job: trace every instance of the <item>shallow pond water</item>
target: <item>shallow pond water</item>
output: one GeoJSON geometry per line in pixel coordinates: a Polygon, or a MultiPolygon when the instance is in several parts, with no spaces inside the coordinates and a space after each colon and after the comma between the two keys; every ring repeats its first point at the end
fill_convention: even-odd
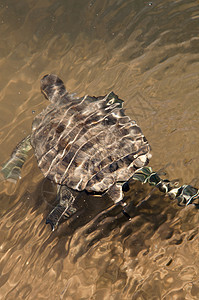
{"type": "MultiPolygon", "coordinates": [[[[165,170],[169,179],[179,178],[181,183],[187,183],[199,187],[199,141],[198,137],[199,123],[199,4],[197,0],[156,1],[130,0],[62,0],[24,1],[5,0],[0,2],[0,70],[0,164],[6,161],[16,144],[30,132],[32,120],[48,103],[40,93],[39,82],[42,76],[48,73],[58,74],[66,84],[68,90],[80,96],[86,94],[100,96],[112,91],[125,101],[124,105],[127,114],[138,122],[151,145],[153,157],[150,163],[154,170],[165,170]]],[[[45,223],[45,219],[53,204],[55,194],[53,184],[44,178],[37,167],[33,152],[24,166],[21,180],[16,184],[0,181],[0,298],[8,300],[15,299],[137,299],[199,299],[199,211],[192,206],[182,208],[159,192],[138,183],[131,183],[131,189],[125,195],[130,207],[131,221],[126,220],[119,207],[115,208],[108,199],[93,198],[83,193],[79,197],[79,213],[61,226],[53,234],[45,223]],[[135,205],[148,198],[144,204],[135,209],[135,205]]]]}

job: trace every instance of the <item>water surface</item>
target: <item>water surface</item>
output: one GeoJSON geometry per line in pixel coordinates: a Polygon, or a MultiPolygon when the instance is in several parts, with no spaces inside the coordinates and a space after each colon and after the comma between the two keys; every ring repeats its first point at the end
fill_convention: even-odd
{"type": "MultiPolygon", "coordinates": [[[[138,122],[152,147],[153,158],[150,163],[154,170],[165,170],[169,179],[179,178],[182,182],[199,187],[199,141],[198,137],[199,123],[199,80],[199,5],[198,1],[164,0],[157,1],[127,0],[83,0],[71,1],[67,0],[21,1],[7,0],[0,3],[0,33],[1,37],[0,54],[0,139],[1,147],[0,163],[5,162],[17,143],[31,131],[31,124],[35,114],[39,113],[48,104],[39,91],[39,78],[48,73],[58,74],[66,84],[68,90],[80,96],[86,94],[100,96],[114,90],[125,102],[126,113],[138,122]]],[[[33,152],[23,168],[21,180],[15,185],[8,182],[1,182],[0,197],[1,218],[0,227],[0,299],[113,299],[199,299],[199,260],[198,227],[199,215],[195,208],[191,206],[183,209],[160,193],[138,183],[132,184],[131,189],[125,196],[130,204],[132,220],[128,221],[121,213],[121,209],[112,207],[110,201],[98,198],[94,200],[83,193],[80,196],[80,213],[62,226],[53,234],[45,223],[45,218],[52,207],[55,195],[53,185],[44,179],[37,166],[33,152]],[[147,202],[138,209],[133,206],[152,193],[147,202]]]]}

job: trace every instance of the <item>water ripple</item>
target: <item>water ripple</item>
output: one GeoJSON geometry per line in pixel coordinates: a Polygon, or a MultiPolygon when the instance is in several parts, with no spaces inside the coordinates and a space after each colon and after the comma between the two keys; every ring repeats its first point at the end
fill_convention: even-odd
{"type": "MultiPolygon", "coordinates": [[[[48,103],[39,93],[39,79],[47,73],[57,73],[64,81],[68,90],[77,94],[104,95],[112,90],[125,100],[126,112],[139,123],[152,146],[153,156],[151,163],[153,169],[165,169],[169,178],[181,178],[182,183],[192,183],[199,187],[198,167],[199,160],[198,149],[198,91],[199,32],[198,19],[198,1],[134,1],[110,0],[48,1],[36,2],[31,0],[18,2],[11,0],[1,2],[0,21],[0,30],[2,42],[0,48],[0,64],[1,70],[0,91],[0,128],[1,164],[7,160],[15,145],[31,131],[32,120],[48,103]]],[[[45,225],[45,219],[55,202],[55,189],[53,184],[44,179],[37,166],[32,152],[22,171],[22,179],[16,184],[0,181],[1,190],[0,195],[1,218],[0,227],[0,298],[8,300],[15,299],[157,299],[198,299],[198,231],[198,212],[192,206],[182,209],[158,192],[137,183],[125,194],[132,220],[128,221],[121,212],[121,208],[111,207],[112,203],[106,199],[93,198],[83,193],[79,197],[79,212],[55,232],[51,232],[49,227],[45,225]],[[148,199],[137,209],[135,205],[149,195],[148,199]]]]}

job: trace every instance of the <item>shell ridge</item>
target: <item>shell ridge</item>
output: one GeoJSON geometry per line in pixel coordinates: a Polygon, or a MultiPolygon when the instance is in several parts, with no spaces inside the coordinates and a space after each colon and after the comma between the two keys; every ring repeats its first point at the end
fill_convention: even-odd
{"type": "Polygon", "coordinates": [[[88,143],[88,141],[90,141],[98,136],[103,132],[104,132],[104,129],[102,129],[98,134],[94,136],[89,140],[85,142],[86,143],[82,144],[80,148],[78,148],[78,149],[75,153],[69,164],[64,173],[61,179],[61,182],[63,182],[63,178],[65,177],[67,173],[70,168],[71,165],[78,153],[83,147],[84,146],[88,143]]]}
{"type": "MultiPolygon", "coordinates": [[[[133,127],[137,127],[137,124],[133,123],[132,125],[131,122],[127,121],[129,122],[127,122],[123,124],[122,125],[119,129],[119,130],[127,128],[129,126],[133,128],[133,127]]],[[[131,141],[134,142],[136,142],[132,140],[136,137],[136,135],[132,136],[130,133],[129,131],[127,134],[121,136],[123,137],[119,140],[121,141],[127,138],[128,137],[130,137],[131,141]]],[[[114,143],[107,145],[106,149],[108,153],[114,145],[115,146],[116,146],[118,142],[118,140],[114,141],[114,143]]],[[[110,129],[114,128],[113,127],[108,128],[110,134],[114,134],[115,133],[110,130],[110,129]]],[[[119,148],[121,150],[120,146],[116,147],[119,148]]],[[[116,126],[117,128],[117,124],[113,124],[116,125],[115,128],[116,126]]],[[[116,137],[118,136],[116,135],[115,135],[116,137]]],[[[118,150],[117,148],[116,150],[118,150]]],[[[104,158],[106,158],[105,156],[104,158]]],[[[143,136],[144,138],[144,135],[143,136]]],[[[96,153],[97,155],[97,152],[96,153]]]]}
{"type": "Polygon", "coordinates": [[[49,106],[44,109],[43,109],[41,113],[37,115],[33,122],[32,127],[32,136],[33,134],[33,133],[37,135],[39,134],[42,129],[43,125],[43,122],[48,118],[50,113],[52,113],[55,108],[53,104],[50,104],[49,106]],[[42,117],[43,116],[42,122],[41,120],[40,123],[39,127],[33,128],[34,125],[34,121],[35,123],[38,119],[42,117]],[[46,115],[46,112],[44,116],[44,112],[47,111],[45,110],[51,106],[53,106],[53,107],[49,112],[48,111],[46,115]]]}
{"type": "MultiPolygon", "coordinates": [[[[49,172],[50,172],[52,167],[56,162],[58,160],[64,156],[66,151],[66,148],[64,148],[62,152],[55,157],[51,163],[51,164],[47,172],[45,172],[45,176],[48,176],[49,172]]],[[[57,142],[57,143],[66,135],[66,137],[76,128],[80,126],[78,125],[84,125],[80,123],[82,122],[80,122],[68,132],[66,133],[64,129],[63,133],[60,136],[57,142]]],[[[66,145],[70,145],[74,143],[78,138],[78,137],[82,130],[82,128],[81,128],[78,133],[75,137],[76,138],[72,140],[66,145]]],[[[96,111],[93,112],[93,113],[86,117],[86,118],[83,123],[85,123],[88,119],[96,114],[97,115],[96,111]]],[[[43,159],[52,149],[54,147],[51,147],[48,152],[44,153],[43,157],[40,158],[43,159]]],[[[99,122],[100,123],[101,119],[99,122]]],[[[92,125],[91,123],[90,126],[92,125]]],[[[85,133],[86,134],[88,131],[85,133]]],[[[95,125],[97,125],[96,123],[95,125]]]]}
{"type": "MultiPolygon", "coordinates": [[[[45,113],[44,118],[41,122],[40,128],[39,128],[40,130],[47,121],[46,119],[49,117],[50,113],[52,113],[54,109],[55,110],[55,114],[60,114],[60,111],[64,108],[66,108],[66,104],[67,104],[67,109],[66,109],[62,118],[59,122],[60,125],[66,117],[69,111],[69,110],[82,103],[87,96],[86,96],[82,98],[84,99],[79,98],[75,100],[82,100],[81,101],[81,102],[74,104],[71,100],[69,103],[64,103],[61,107],[56,104],[57,103],[52,103],[43,110],[38,116],[45,113]],[[49,112],[47,111],[49,106],[53,106],[53,108],[49,112]]],[[[40,132],[37,127],[37,133],[40,134],[40,132]]],[[[52,120],[52,116],[51,116],[50,120],[51,122],[52,120]]],[[[75,99],[73,99],[74,102],[75,99]]]]}
{"type": "MultiPolygon", "coordinates": [[[[68,135],[75,129],[73,128],[77,128],[79,125],[83,125],[83,123],[84,123],[91,117],[96,114],[96,111],[94,111],[85,118],[84,121],[80,121],[80,122],[76,124],[76,126],[71,128],[67,133],[65,132],[66,130],[63,131],[61,139],[62,138],[64,137],[62,136],[66,135],[64,134],[68,135]]],[[[62,118],[59,123],[60,125],[63,121],[67,114],[64,114],[63,118],[62,118]]],[[[88,96],[85,96],[81,103],[78,104],[81,104],[86,100],[88,96]]],[[[73,115],[74,119],[79,113],[79,112],[75,115],[73,115]]],[[[68,127],[64,128],[67,129],[67,128],[68,127]]],[[[71,122],[72,124],[72,121],[71,122]]]]}
{"type": "MultiPolygon", "coordinates": [[[[60,182],[62,183],[74,160],[79,152],[82,148],[84,146],[92,139],[90,139],[88,140],[83,144],[79,147],[73,156],[62,177],[60,182]]],[[[112,114],[115,110],[116,109],[112,110],[108,113],[109,114],[104,115],[102,119],[97,123],[100,124],[101,124],[104,119],[105,119],[112,114]]],[[[99,136],[103,131],[104,133],[104,127],[106,126],[103,126],[103,127],[98,134],[91,138],[96,138],[96,136],[99,136]]],[[[83,135],[86,135],[89,131],[90,130],[92,130],[92,126],[90,129],[83,135]]],[[[116,122],[114,125],[111,126],[117,126],[116,122]]],[[[122,110],[120,107],[119,111],[122,110]]],[[[105,99],[106,98],[102,99],[104,101],[105,99]]],[[[126,125],[121,126],[123,127],[126,125]]]]}
{"type": "Polygon", "coordinates": [[[66,90],[59,88],[60,82],[64,85],[60,79],[55,82],[56,88],[49,86],[55,76],[43,82],[46,94],[50,93],[54,96],[52,103],[45,108],[35,119],[35,124],[33,121],[31,141],[34,147],[38,164],[45,176],[58,183],[66,185],[79,191],[85,189],[93,191],[105,191],[117,181],[126,181],[132,176],[136,168],[147,163],[150,147],[139,126],[126,115],[123,106],[123,101],[113,91],[104,96],[94,97],[86,95],[80,98],[71,97],[66,90]]]}
{"type": "MultiPolygon", "coordinates": [[[[112,111],[106,115],[104,117],[103,111],[95,111],[93,112],[87,116],[84,120],[79,123],[74,127],[72,127],[70,131],[66,134],[64,130],[63,133],[61,137],[60,137],[58,141],[60,140],[60,138],[64,137],[64,135],[68,136],[75,128],[79,127],[79,125],[83,125],[88,122],[89,118],[90,118],[96,115],[96,116],[100,116],[101,117],[102,115],[102,118],[97,121],[94,121],[90,123],[89,124],[88,130],[86,131],[84,135],[86,135],[91,128],[92,131],[93,126],[92,125],[93,125],[97,126],[99,124],[110,115],[112,114],[112,111]],[[92,128],[90,127],[92,126],[92,128]]],[[[78,132],[78,133],[75,140],[79,140],[77,138],[79,134],[80,134],[82,129],[78,132]]],[[[70,144],[74,142],[75,141],[73,140],[68,143],[70,144]]],[[[83,145],[84,146],[88,141],[83,145]]],[[[102,100],[104,100],[103,98],[102,100]]]]}
{"type": "MultiPolygon", "coordinates": [[[[106,176],[104,176],[103,175],[102,180],[97,180],[97,186],[104,183],[103,182],[105,179],[106,181],[109,176],[107,176],[107,173],[107,172],[103,172],[109,169],[107,168],[114,163],[122,162],[122,161],[130,155],[133,155],[134,158],[129,165],[128,164],[126,171],[128,171],[124,174],[125,180],[119,180],[122,181],[128,181],[133,175],[133,171],[131,170],[134,166],[133,164],[135,160],[136,159],[140,156],[142,155],[146,155],[148,152],[149,148],[147,142],[142,147],[135,152],[130,153],[116,160],[111,162],[111,164],[108,164],[103,167],[100,171],[95,174],[89,179],[85,188],[87,189],[88,186],[88,188],[93,185],[93,189],[90,190],[95,190],[93,181],[95,177],[100,177],[100,174],[104,173],[106,176]],[[145,150],[143,154],[143,151],[146,147],[146,152],[145,150]]],[[[115,178],[118,176],[118,172],[122,171],[120,167],[113,172],[108,172],[109,175],[110,173],[112,178],[113,177],[114,177],[114,181],[117,181],[118,178],[115,178]]]]}
{"type": "MultiPolygon", "coordinates": [[[[81,146],[76,152],[73,157],[68,168],[65,172],[64,176],[65,178],[68,171],[69,173],[69,171],[72,167],[73,166],[72,163],[85,145],[89,142],[93,142],[100,134],[104,133],[104,127],[98,134],[94,136],[83,144],[81,146]]],[[[99,157],[100,152],[102,153],[101,149],[100,151],[99,149],[98,151],[93,154],[95,155],[90,156],[86,162],[86,163],[88,163],[92,162],[93,159],[94,161],[95,156],[98,157],[99,157]]],[[[110,130],[114,127],[117,127],[118,124],[116,123],[112,125],[111,125],[109,129],[110,136],[111,134],[112,136],[112,130],[110,130]]],[[[131,122],[126,123],[121,126],[121,128],[124,128],[130,125],[132,125],[131,123],[131,122]]],[[[103,148],[103,152],[106,151],[106,158],[108,156],[108,152],[109,148],[103,148]]],[[[87,175],[87,181],[89,181],[91,177],[92,177],[99,172],[96,172],[89,177],[87,175]]],[[[107,115],[103,117],[105,118],[104,119],[108,116],[107,115]]],[[[86,153],[88,158],[89,154],[87,153],[86,153]]],[[[86,161],[83,161],[82,166],[85,162],[86,161]]],[[[99,164],[102,160],[100,157],[100,161],[99,164]]],[[[116,145],[118,141],[116,141],[115,143],[116,145]]],[[[80,170],[83,172],[84,174],[83,169],[80,170]]],[[[89,175],[89,173],[87,172],[85,173],[89,175]]],[[[111,112],[109,115],[110,115],[113,113],[111,112]]],[[[118,146],[116,150],[117,152],[118,148],[118,146]]],[[[103,156],[103,160],[105,157],[105,156],[103,156]]],[[[129,135],[129,134],[125,136],[125,137],[129,135]]],[[[135,124],[133,124],[134,127],[135,125],[135,124]]],[[[86,180],[85,178],[84,183],[86,180]]],[[[84,175],[83,173],[82,176],[84,175]]],[[[137,126],[137,123],[136,125],[137,126]]],[[[117,136],[116,137],[117,139],[117,136]]]]}
{"type": "MultiPolygon", "coordinates": [[[[139,148],[137,151],[131,152],[122,156],[119,156],[115,159],[110,162],[113,163],[125,158],[126,157],[129,155],[133,155],[132,154],[135,156],[135,160],[138,156],[139,158],[139,155],[136,155],[140,152],[138,151],[142,148],[139,148]]],[[[93,178],[92,177],[93,177],[98,173],[100,172],[109,165],[111,164],[109,163],[107,163],[107,164],[103,166],[104,167],[99,170],[101,171],[99,171],[93,175],[89,180],[93,178]]],[[[145,142],[142,147],[145,148],[145,146],[149,143],[145,142]]],[[[108,158],[109,155],[110,157],[110,153],[108,156],[104,157],[104,159],[108,158]]],[[[116,153],[118,149],[116,149],[115,151],[116,153]]],[[[111,153],[111,157],[113,154],[114,153],[111,153]]],[[[133,162],[132,160],[131,164],[133,162]]],[[[116,141],[115,143],[117,143],[116,141]]],[[[141,154],[143,154],[142,152],[141,154]]]]}
{"type": "MultiPolygon", "coordinates": [[[[42,163],[45,159],[49,153],[54,148],[54,144],[47,152],[45,152],[42,156],[38,157],[38,164],[40,167],[42,163]]],[[[57,154],[51,163],[51,164],[48,170],[43,174],[46,176],[48,176],[49,173],[53,164],[57,160],[62,157],[58,154],[57,154]]],[[[58,126],[62,123],[68,113],[68,112],[71,108],[75,106],[76,105],[70,105],[64,113],[64,114],[61,120],[59,121],[58,126]]],[[[54,104],[52,104],[53,106],[53,110],[52,108],[51,113],[55,108],[55,112],[58,113],[59,113],[62,108],[58,107],[54,104]]],[[[59,141],[63,138],[65,131],[63,131],[59,138],[59,141]]],[[[88,96],[85,96],[81,101],[78,105],[82,103],[86,98],[88,96]]],[[[40,128],[42,128],[44,121],[43,119],[42,122],[40,126],[40,128]]],[[[39,132],[37,131],[38,136],[40,134],[41,134],[40,130],[39,132]]],[[[70,119],[68,119],[68,124],[70,123],[70,119]]],[[[53,140],[56,139],[56,136],[54,136],[53,140]]],[[[55,146],[57,143],[56,141],[55,146]]],[[[51,122],[52,124],[52,119],[51,122]]],[[[44,110],[45,112],[45,109],[44,110]]]]}
{"type": "MultiPolygon", "coordinates": [[[[109,151],[113,149],[110,149],[117,145],[117,142],[119,141],[114,141],[114,143],[113,143],[107,147],[106,152],[107,155],[103,157],[103,158],[96,166],[96,168],[99,168],[101,163],[106,160],[107,160],[110,155],[110,153],[111,153],[111,156],[114,157],[116,153],[117,155],[118,150],[119,149],[115,148],[114,152],[111,152],[109,151]]],[[[123,157],[121,156],[116,156],[116,157],[111,163],[112,163],[119,160],[119,159],[123,157]]],[[[94,159],[95,155],[98,155],[100,151],[96,152],[91,158],[91,160],[94,159]]],[[[110,162],[107,162],[103,167],[103,168],[107,167],[110,163],[110,162]]],[[[128,135],[127,135],[123,137],[121,141],[122,142],[128,135]]],[[[98,172],[92,175],[92,178],[95,174],[99,173],[98,172]]],[[[102,168],[98,171],[100,172],[102,169],[102,168]]],[[[90,176],[89,181],[91,178],[90,176]]]]}
{"type": "MultiPolygon", "coordinates": [[[[51,103],[48,107],[43,110],[38,116],[40,116],[44,115],[44,118],[39,122],[41,123],[39,127],[40,128],[37,128],[35,136],[35,140],[37,137],[37,136],[41,135],[41,132],[43,128],[43,124],[45,124],[50,114],[52,114],[53,110],[55,110],[54,114],[58,114],[61,110],[65,104],[61,106],[61,108],[56,105],[53,103],[51,103]],[[48,108],[51,108],[48,112],[44,114],[48,108]]],[[[63,121],[66,117],[70,110],[71,109],[72,109],[75,107],[82,105],[82,104],[89,96],[87,95],[82,98],[81,102],[78,103],[77,102],[75,106],[70,100],[70,104],[66,111],[65,111],[63,116],[62,118],[59,122],[57,126],[59,126],[63,121]]],[[[107,98],[109,94],[103,98],[99,100],[96,97],[97,103],[98,103],[106,101],[107,98]]],[[[43,156],[47,156],[45,155],[54,147],[51,147],[48,152],[47,151],[46,153],[37,159],[41,160],[43,156]]],[[[63,131],[62,135],[59,140],[64,137],[65,132],[63,131]]],[[[78,111],[73,117],[75,120],[75,115],[76,117],[79,113],[78,111]]],[[[70,117],[68,124],[72,123],[71,119],[70,117]]],[[[52,116],[50,116],[51,118],[51,123],[52,121],[52,116]]],[[[75,128],[73,127],[72,127],[71,131],[75,128]]],[[[80,98],[76,99],[79,100],[80,100],[80,98]]],[[[65,128],[68,128],[66,125],[65,128]]],[[[68,132],[67,135],[69,134],[68,132]]],[[[98,98],[100,98],[99,96],[98,98]]]]}

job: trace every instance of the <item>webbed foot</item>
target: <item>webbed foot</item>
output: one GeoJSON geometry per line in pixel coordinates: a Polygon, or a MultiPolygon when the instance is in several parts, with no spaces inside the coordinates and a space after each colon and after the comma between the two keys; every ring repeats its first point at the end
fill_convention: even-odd
{"type": "Polygon", "coordinates": [[[58,185],[57,194],[57,199],[59,200],[59,204],[51,211],[46,220],[46,224],[50,224],[51,226],[52,231],[53,231],[58,228],[58,226],[62,220],[66,220],[72,216],[76,211],[76,209],[73,205],[75,198],[71,190],[66,186],[64,186],[58,185]]]}
{"type": "Polygon", "coordinates": [[[109,194],[108,195],[116,205],[121,205],[123,207],[122,212],[124,215],[124,216],[128,218],[128,220],[132,220],[131,219],[130,215],[126,212],[125,208],[126,204],[123,200],[124,195],[123,192],[123,191],[127,191],[129,190],[129,186],[127,181],[126,183],[116,183],[109,188],[106,192],[105,194],[109,194]]]}
{"type": "Polygon", "coordinates": [[[28,152],[30,151],[32,147],[30,141],[30,135],[29,135],[18,144],[12,153],[10,159],[3,165],[1,170],[0,171],[3,176],[3,178],[14,182],[15,184],[20,177],[21,171],[21,170],[28,156],[28,152]]]}
{"type": "Polygon", "coordinates": [[[59,224],[61,221],[62,220],[66,220],[72,215],[76,212],[76,210],[75,208],[71,206],[72,207],[64,207],[60,205],[57,205],[50,213],[48,216],[46,220],[46,224],[50,224],[51,226],[52,231],[56,230],[57,229],[59,224]]]}

